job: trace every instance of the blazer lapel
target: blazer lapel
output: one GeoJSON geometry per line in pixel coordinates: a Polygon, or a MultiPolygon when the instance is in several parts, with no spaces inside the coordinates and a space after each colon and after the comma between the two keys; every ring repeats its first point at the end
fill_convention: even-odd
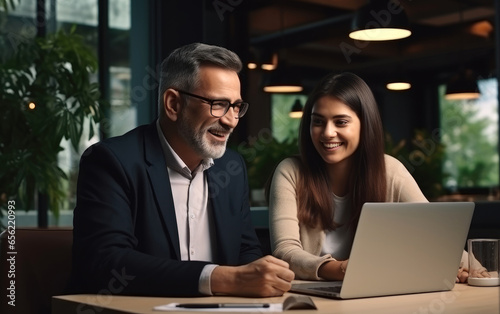
{"type": "Polygon", "coordinates": [[[166,227],[176,254],[177,258],[181,259],[176,217],[174,204],[169,177],[163,153],[156,129],[156,122],[150,124],[145,133],[144,144],[144,149],[148,175],[150,179],[150,183],[154,191],[156,205],[160,210],[160,214],[166,227]]]}
{"type": "Polygon", "coordinates": [[[219,163],[216,162],[212,167],[207,170],[207,176],[209,192],[209,199],[211,203],[215,225],[218,253],[220,260],[217,262],[229,265],[233,265],[237,264],[239,254],[234,252],[239,252],[240,248],[239,239],[229,235],[237,235],[242,232],[238,229],[241,227],[238,219],[230,209],[229,200],[231,196],[228,194],[228,190],[226,187],[229,182],[225,182],[222,178],[224,177],[224,171],[219,163]]]}

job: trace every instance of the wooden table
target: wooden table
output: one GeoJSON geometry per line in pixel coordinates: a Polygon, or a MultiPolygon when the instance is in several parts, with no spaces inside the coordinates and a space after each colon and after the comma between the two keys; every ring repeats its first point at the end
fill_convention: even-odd
{"type": "MultiPolygon", "coordinates": [[[[406,313],[417,314],[437,313],[470,314],[500,314],[500,287],[475,287],[464,284],[457,284],[452,291],[381,297],[347,300],[335,300],[316,297],[312,298],[318,310],[291,310],[286,312],[297,314],[308,313],[381,313],[388,314],[393,313],[402,314],[406,313]]],[[[155,313],[174,313],[154,311],[153,307],[170,303],[223,303],[228,302],[257,303],[282,303],[287,296],[294,295],[287,292],[283,297],[267,298],[213,297],[191,298],[138,297],[122,296],[112,296],[108,294],[94,295],[78,295],[56,296],[52,300],[52,314],[67,314],[76,313],[80,314],[155,313]]]]}

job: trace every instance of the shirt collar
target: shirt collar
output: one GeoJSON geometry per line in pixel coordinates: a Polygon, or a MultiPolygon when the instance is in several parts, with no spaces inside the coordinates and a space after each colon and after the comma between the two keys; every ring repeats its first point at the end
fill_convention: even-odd
{"type": "Polygon", "coordinates": [[[192,172],[189,168],[173,149],[168,142],[163,133],[160,126],[159,119],[156,122],[156,126],[158,135],[166,162],[166,166],[177,172],[188,179],[192,179],[198,172],[202,172],[206,170],[211,167],[214,163],[213,159],[209,158],[203,159],[199,165],[192,172]]]}

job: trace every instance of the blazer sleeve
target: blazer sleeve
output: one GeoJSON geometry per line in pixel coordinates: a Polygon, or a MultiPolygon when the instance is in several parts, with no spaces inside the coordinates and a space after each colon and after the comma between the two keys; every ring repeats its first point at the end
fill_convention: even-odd
{"type": "Polygon", "coordinates": [[[245,163],[241,155],[237,154],[242,170],[243,174],[241,177],[242,192],[238,194],[238,201],[241,205],[241,214],[243,227],[241,233],[241,239],[239,265],[247,264],[260,258],[263,256],[262,251],[261,244],[256,234],[251,218],[249,195],[248,178],[245,163]]]}
{"type": "Polygon", "coordinates": [[[168,242],[165,227],[157,216],[158,212],[147,177],[137,162],[136,167],[124,166],[124,158],[104,144],[97,144],[86,150],[81,159],[77,191],[77,203],[74,214],[73,270],[70,287],[70,293],[97,293],[158,296],[195,296],[200,295],[198,290],[199,278],[205,262],[181,261],[177,258],[172,243],[168,242]],[[147,238],[151,241],[141,241],[147,238]]]}
{"type": "Polygon", "coordinates": [[[208,181],[210,193],[210,198],[214,212],[217,235],[220,262],[226,265],[241,265],[249,263],[261,257],[262,253],[260,242],[257,236],[251,220],[247,171],[244,161],[241,155],[229,149],[221,159],[216,160],[214,166],[208,170],[208,181]]]}

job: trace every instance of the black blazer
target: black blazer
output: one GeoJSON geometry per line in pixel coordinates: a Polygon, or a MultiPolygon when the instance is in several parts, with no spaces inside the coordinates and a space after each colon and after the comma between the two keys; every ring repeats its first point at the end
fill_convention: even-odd
{"type": "MultiPolygon", "coordinates": [[[[105,140],[88,148],[81,157],[77,191],[77,203],[74,213],[73,269],[69,289],[69,293],[96,293],[163,296],[197,296],[200,273],[207,262],[191,261],[181,261],[175,212],[168,172],[155,124],[153,123],[135,129],[122,136],[105,140]]],[[[214,165],[207,170],[209,201],[212,205],[218,250],[217,263],[221,265],[242,265],[258,259],[262,254],[259,242],[251,222],[246,168],[242,156],[228,149],[223,157],[214,161],[214,165]]]]}

